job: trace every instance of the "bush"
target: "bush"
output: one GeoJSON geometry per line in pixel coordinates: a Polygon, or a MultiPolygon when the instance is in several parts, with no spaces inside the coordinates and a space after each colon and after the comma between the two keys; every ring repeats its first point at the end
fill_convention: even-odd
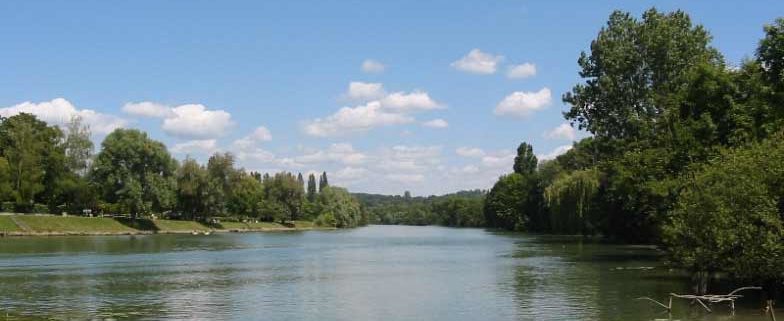
{"type": "Polygon", "coordinates": [[[8,213],[16,211],[15,210],[15,203],[13,202],[3,202],[1,203],[0,204],[0,212],[8,212],[8,213]]]}
{"type": "Polygon", "coordinates": [[[336,227],[337,223],[337,222],[334,216],[331,212],[327,212],[320,215],[314,220],[314,224],[318,226],[325,227],[336,227]]]}
{"type": "Polygon", "coordinates": [[[761,280],[781,279],[782,273],[782,258],[784,254],[784,223],[781,218],[784,195],[784,139],[776,137],[768,141],[750,146],[726,151],[722,156],[696,171],[684,180],[684,188],[678,199],[676,206],[663,230],[665,242],[672,260],[682,266],[695,271],[713,272],[724,271],[740,279],[761,280]]]}
{"type": "Polygon", "coordinates": [[[50,212],[49,209],[48,205],[40,204],[37,203],[33,205],[31,213],[41,214],[45,214],[50,212]]]}

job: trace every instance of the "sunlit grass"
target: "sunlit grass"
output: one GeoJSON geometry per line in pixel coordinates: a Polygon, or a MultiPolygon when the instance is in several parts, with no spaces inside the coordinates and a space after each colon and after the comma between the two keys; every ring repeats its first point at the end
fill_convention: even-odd
{"type": "Polygon", "coordinates": [[[138,231],[123,224],[112,218],[90,217],[76,217],[70,216],[66,217],[58,216],[18,215],[15,215],[15,219],[29,228],[33,232],[45,233],[49,232],[76,233],[112,233],[136,232],[138,231]]]}

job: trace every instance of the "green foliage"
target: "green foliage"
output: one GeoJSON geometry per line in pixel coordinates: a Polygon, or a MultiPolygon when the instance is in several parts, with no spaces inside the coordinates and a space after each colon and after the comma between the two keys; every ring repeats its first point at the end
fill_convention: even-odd
{"type": "Polygon", "coordinates": [[[512,230],[525,230],[531,221],[532,217],[538,214],[539,209],[536,200],[539,196],[536,191],[537,187],[537,182],[533,176],[527,176],[517,173],[512,173],[501,177],[487,195],[484,206],[484,212],[487,225],[490,227],[502,228],[512,230]]]}
{"type": "Polygon", "coordinates": [[[11,199],[13,191],[11,180],[12,175],[10,166],[8,162],[4,157],[0,157],[0,201],[4,200],[11,199]]]}
{"type": "Polygon", "coordinates": [[[391,196],[383,195],[358,193],[354,194],[363,206],[362,213],[366,215],[368,221],[379,224],[426,225],[437,225],[459,227],[479,227],[484,226],[484,219],[483,208],[485,192],[480,190],[464,191],[440,196],[414,197],[409,194],[391,196]]]}
{"type": "Polygon", "coordinates": [[[323,172],[319,179],[319,183],[318,187],[320,192],[329,186],[329,184],[326,172],[323,172]]]}
{"type": "Polygon", "coordinates": [[[564,233],[569,234],[582,233],[591,234],[594,230],[591,220],[588,216],[591,205],[599,189],[599,181],[598,172],[595,168],[586,170],[579,170],[560,174],[552,183],[548,185],[544,191],[545,199],[550,210],[550,231],[557,233],[564,233]]]}
{"type": "Polygon", "coordinates": [[[624,138],[649,137],[654,134],[653,127],[671,104],[669,96],[686,84],[689,71],[696,66],[707,63],[716,64],[721,62],[720,54],[709,45],[711,38],[703,26],[693,26],[688,15],[680,11],[665,14],[651,8],[644,13],[641,21],[624,12],[616,11],[610,16],[607,26],[603,27],[591,45],[590,53],[583,52],[578,61],[581,68],[580,76],[586,79],[585,83],[579,84],[564,96],[564,101],[572,106],[564,117],[577,123],[581,129],[585,129],[599,137],[624,138]]]}
{"type": "Polygon", "coordinates": [[[158,212],[171,208],[175,202],[175,183],[174,174],[177,163],[169,154],[165,146],[161,143],[148,138],[147,134],[135,129],[117,129],[106,137],[102,144],[102,148],[95,160],[91,174],[91,179],[100,188],[104,201],[121,204],[124,210],[135,216],[141,213],[158,212]]]}
{"type": "Polygon", "coordinates": [[[337,221],[334,216],[331,212],[326,212],[321,214],[314,220],[314,224],[318,226],[325,227],[337,227],[337,221]]]}
{"type": "Polygon", "coordinates": [[[264,187],[260,181],[244,172],[239,175],[235,184],[234,185],[234,192],[229,200],[228,207],[230,214],[249,217],[260,217],[261,207],[264,200],[264,187]]]}
{"type": "Polygon", "coordinates": [[[739,278],[758,280],[780,279],[784,260],[784,226],[782,219],[784,200],[784,134],[751,146],[728,150],[720,157],[703,166],[697,166],[695,173],[684,177],[684,188],[678,197],[677,205],[663,228],[664,240],[672,261],[693,270],[710,272],[723,271],[728,272],[739,278]]]}
{"type": "Polygon", "coordinates": [[[56,181],[63,172],[63,151],[60,141],[63,133],[57,127],[49,126],[30,114],[21,113],[6,119],[0,119],[0,155],[7,161],[11,188],[12,199],[23,207],[31,209],[32,204],[52,198],[52,189],[56,181]]]}
{"type": "Polygon", "coordinates": [[[205,167],[199,164],[194,159],[186,158],[177,170],[176,174],[177,188],[176,192],[177,198],[177,209],[182,213],[185,218],[203,220],[209,216],[220,214],[224,206],[220,202],[224,199],[222,185],[217,181],[212,179],[205,167]]]}
{"type": "Polygon", "coordinates": [[[74,116],[67,125],[64,145],[66,160],[66,165],[69,170],[80,176],[86,176],[94,145],[90,138],[91,132],[88,126],[82,123],[82,118],[78,116],[74,116]]]}
{"type": "Polygon", "coordinates": [[[267,202],[271,203],[265,210],[269,215],[273,209],[281,211],[283,215],[275,214],[276,218],[283,222],[286,220],[294,221],[301,217],[304,200],[304,192],[303,187],[292,173],[282,172],[284,173],[278,173],[264,185],[265,193],[267,202]]]}
{"type": "Polygon", "coordinates": [[[530,144],[523,142],[518,146],[517,150],[517,154],[514,160],[513,170],[516,173],[524,175],[532,174],[536,170],[538,162],[537,158],[533,152],[532,146],[530,144]]]}
{"type": "Polygon", "coordinates": [[[315,175],[311,173],[308,177],[307,187],[306,191],[307,199],[310,202],[315,202],[317,195],[317,187],[315,179],[315,175]]]}
{"type": "Polygon", "coordinates": [[[331,222],[329,215],[334,219],[334,226],[340,228],[355,227],[361,225],[362,215],[359,201],[350,194],[343,188],[330,186],[320,190],[317,201],[317,205],[319,209],[321,221],[327,224],[331,222]]]}

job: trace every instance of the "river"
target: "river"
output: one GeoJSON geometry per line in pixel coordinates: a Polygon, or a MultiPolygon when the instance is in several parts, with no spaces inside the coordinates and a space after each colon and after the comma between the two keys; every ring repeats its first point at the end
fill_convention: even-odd
{"type": "MultiPolygon", "coordinates": [[[[625,321],[667,319],[669,315],[650,303],[633,299],[645,295],[666,301],[667,292],[689,293],[687,280],[662,265],[658,252],[649,247],[613,245],[568,238],[437,227],[371,226],[348,230],[269,233],[219,233],[208,236],[170,235],[95,237],[0,238],[0,319],[17,320],[53,319],[58,320],[373,320],[621,320],[625,321]]],[[[672,320],[726,320],[731,312],[719,305],[712,315],[677,301],[672,320]]],[[[749,298],[733,320],[766,320],[757,308],[759,302],[749,298]]]]}

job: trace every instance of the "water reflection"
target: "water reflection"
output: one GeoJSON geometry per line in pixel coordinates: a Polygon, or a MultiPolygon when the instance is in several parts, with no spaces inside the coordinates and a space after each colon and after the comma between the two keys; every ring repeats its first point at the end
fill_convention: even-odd
{"type": "MultiPolygon", "coordinates": [[[[639,296],[663,296],[670,292],[687,292],[687,285],[682,276],[658,264],[658,253],[650,248],[604,244],[575,238],[562,238],[491,232],[475,229],[452,229],[433,227],[374,226],[353,230],[293,233],[221,234],[211,236],[167,235],[104,237],[0,238],[0,310],[16,318],[40,317],[59,320],[94,319],[143,320],[612,320],[650,320],[668,316],[647,303],[632,300],[639,296]]],[[[683,304],[677,308],[675,318],[686,320],[718,320],[727,315],[719,312],[710,317],[683,304]]],[[[748,308],[747,315],[732,320],[758,320],[760,314],[748,308]]]]}

